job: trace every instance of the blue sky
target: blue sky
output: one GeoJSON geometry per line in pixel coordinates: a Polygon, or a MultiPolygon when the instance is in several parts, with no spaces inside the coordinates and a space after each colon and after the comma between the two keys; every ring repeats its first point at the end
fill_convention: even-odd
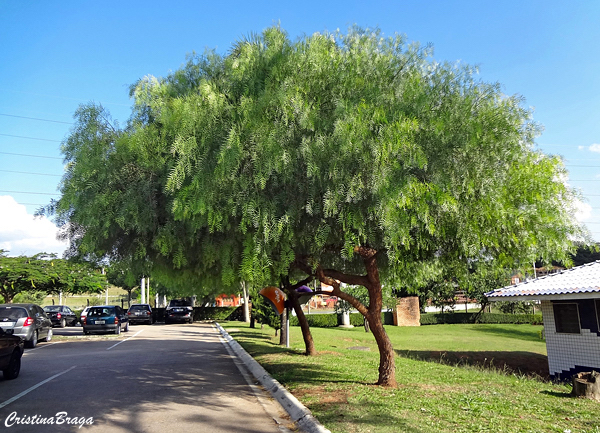
{"type": "Polygon", "coordinates": [[[103,105],[123,124],[130,114],[129,85],[145,75],[164,76],[182,66],[188,53],[210,48],[224,54],[236,40],[277,23],[294,39],[316,32],[343,30],[354,24],[364,27],[379,27],[385,35],[404,34],[411,41],[433,44],[436,60],[479,65],[481,80],[501,83],[506,94],[521,94],[525,99],[524,105],[534,107],[534,119],[546,128],[536,143],[546,153],[562,155],[570,172],[569,183],[580,189],[584,200],[581,217],[598,242],[600,237],[600,2],[596,1],[434,1],[306,1],[302,2],[268,1],[243,2],[155,1],[117,1],[89,2],[65,0],[28,1],[0,0],[0,249],[10,249],[11,255],[32,254],[40,250],[62,252],[64,245],[54,242],[52,227],[47,221],[34,221],[31,216],[39,206],[58,196],[57,189],[63,170],[59,146],[71,128],[72,116],[79,104],[94,101],[103,105]]]}

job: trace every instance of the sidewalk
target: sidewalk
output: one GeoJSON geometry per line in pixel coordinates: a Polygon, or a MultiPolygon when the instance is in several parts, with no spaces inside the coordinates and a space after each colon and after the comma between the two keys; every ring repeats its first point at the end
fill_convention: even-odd
{"type": "Polygon", "coordinates": [[[290,393],[276,380],[271,377],[262,366],[249,355],[216,321],[215,325],[233,352],[255,378],[280,404],[302,431],[306,433],[331,433],[313,416],[311,412],[290,393]]]}

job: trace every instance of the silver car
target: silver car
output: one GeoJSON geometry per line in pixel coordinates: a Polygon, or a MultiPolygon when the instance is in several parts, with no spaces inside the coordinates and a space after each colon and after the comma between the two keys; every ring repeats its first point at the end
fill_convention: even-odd
{"type": "Polygon", "coordinates": [[[12,330],[13,335],[20,337],[25,341],[26,347],[32,348],[36,346],[39,340],[51,341],[53,333],[52,328],[52,323],[41,307],[35,304],[0,304],[0,327],[5,330],[12,330]]]}

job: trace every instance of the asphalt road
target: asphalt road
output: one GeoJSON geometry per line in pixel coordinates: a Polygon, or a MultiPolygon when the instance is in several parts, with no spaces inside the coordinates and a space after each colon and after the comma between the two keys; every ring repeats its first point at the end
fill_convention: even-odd
{"type": "Polygon", "coordinates": [[[241,433],[286,431],[286,415],[278,404],[274,402],[244,374],[244,370],[237,359],[231,357],[212,324],[195,323],[191,325],[166,325],[162,324],[130,326],[130,331],[119,336],[101,336],[83,337],[81,327],[54,329],[55,336],[68,336],[64,340],[56,338],[50,342],[41,342],[35,349],[25,349],[20,376],[16,380],[6,381],[0,379],[0,429],[9,432],[58,432],[69,431],[102,432],[142,432],[153,433],[180,432],[241,433]]]}

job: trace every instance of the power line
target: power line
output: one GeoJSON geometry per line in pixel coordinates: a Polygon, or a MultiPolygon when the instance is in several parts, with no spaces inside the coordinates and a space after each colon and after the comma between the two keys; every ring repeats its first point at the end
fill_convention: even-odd
{"type": "Polygon", "coordinates": [[[5,193],[25,194],[40,195],[47,195],[54,196],[59,194],[57,193],[48,193],[32,192],[16,191],[4,190],[0,190],[0,192],[5,193]]]}
{"type": "Polygon", "coordinates": [[[73,123],[71,122],[60,121],[47,119],[38,118],[22,116],[8,114],[0,113],[0,116],[3,116],[17,118],[33,120],[48,122],[73,125],[73,123]]]}
{"type": "Polygon", "coordinates": [[[18,204],[23,205],[40,206],[45,206],[49,204],[47,203],[30,203],[18,202],[18,204]]]}
{"type": "Polygon", "coordinates": [[[16,156],[33,157],[51,159],[56,159],[61,160],[64,158],[59,157],[55,157],[38,155],[24,154],[16,153],[4,152],[0,152],[0,154],[11,155],[16,156]]]}
{"type": "Polygon", "coordinates": [[[19,138],[35,140],[44,141],[61,143],[61,140],[55,140],[40,138],[30,137],[14,135],[6,134],[1,134],[0,132],[0,136],[3,136],[15,138],[19,138]]]}
{"type": "Polygon", "coordinates": [[[21,174],[35,175],[48,176],[62,177],[62,175],[52,174],[41,173],[29,172],[16,171],[8,170],[4,170],[0,169],[0,172],[14,173],[21,174]]]}

